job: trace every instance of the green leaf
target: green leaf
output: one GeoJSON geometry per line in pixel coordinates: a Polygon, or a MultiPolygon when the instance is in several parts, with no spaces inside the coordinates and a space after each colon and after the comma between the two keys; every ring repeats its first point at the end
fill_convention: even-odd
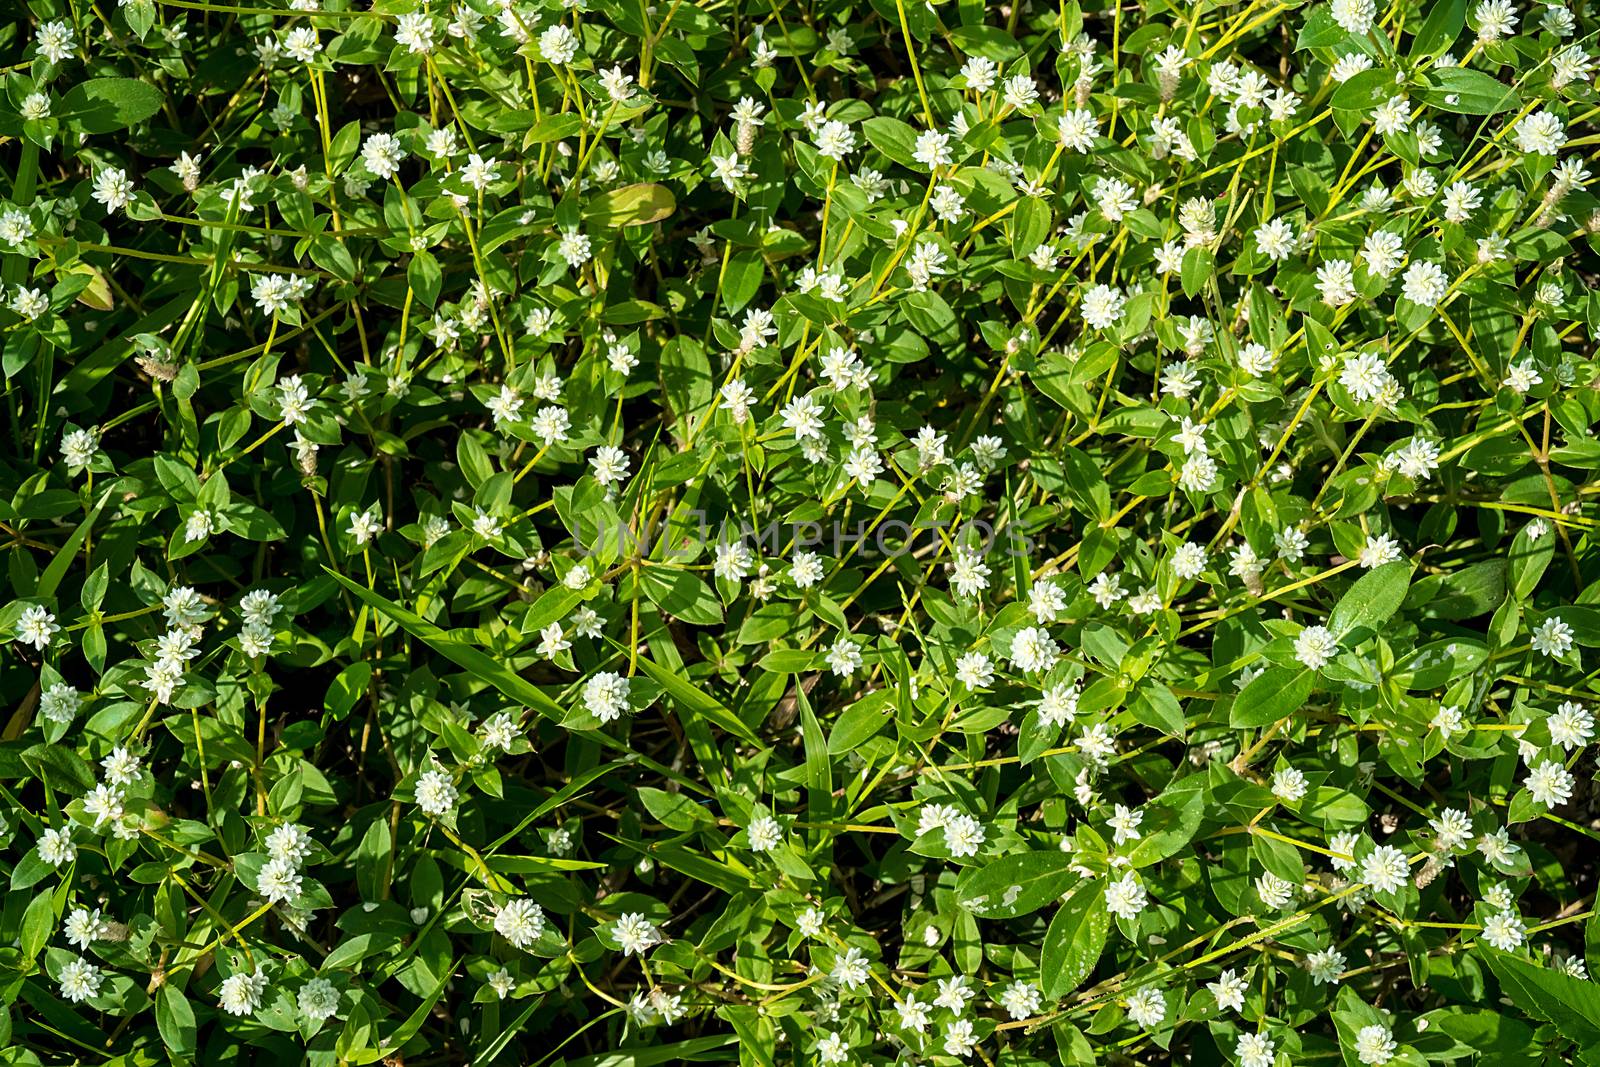
{"type": "Polygon", "coordinates": [[[1359,578],[1341,598],[1330,613],[1327,626],[1341,642],[1349,635],[1360,631],[1367,634],[1377,633],[1403,602],[1410,583],[1412,565],[1406,561],[1397,561],[1374,568],[1359,578]]]}
{"type": "Polygon", "coordinates": [[[111,493],[109,489],[104,492],[85,518],[56,552],[40,577],[35,594],[38,598],[45,599],[52,597],[68,570],[76,560],[77,553],[88,535],[111,493]]]}
{"type": "Polygon", "coordinates": [[[1301,707],[1312,692],[1315,680],[1315,673],[1306,669],[1273,666],[1253,678],[1234,699],[1230,715],[1230,725],[1235,728],[1258,727],[1268,725],[1288,716],[1301,707]]]}
{"type": "MultiPolygon", "coordinates": [[[[496,659],[474,647],[460,642],[435,625],[375,592],[324,566],[325,571],[359,600],[390,619],[443,656],[479,680],[490,685],[521,706],[532,708],[553,721],[559,722],[564,716],[564,710],[549,696],[496,659]]],[[[585,732],[586,736],[591,736],[615,747],[626,749],[624,744],[606,735],[585,732]]]]}
{"type": "Polygon", "coordinates": [[[716,625],[723,621],[722,604],[706,583],[692,572],[658,567],[647,567],[638,572],[640,585],[649,600],[665,614],[694,625],[716,625]]]}
{"type": "Polygon", "coordinates": [[[1081,884],[1057,910],[1046,932],[1040,955],[1040,968],[1045,996],[1052,1000],[1060,999],[1078,987],[1094,969],[1105,946],[1109,920],[1104,898],[1106,885],[1104,877],[1081,884]]]}
{"type": "Polygon", "coordinates": [[[183,992],[172,984],[164,984],[156,991],[155,1006],[157,1026],[163,1042],[170,1052],[178,1056],[192,1055],[197,1048],[195,1016],[191,1005],[183,992]]]}
{"type": "Polygon", "coordinates": [[[1563,1037],[1580,1045],[1600,1045],[1600,987],[1593,982],[1577,979],[1548,967],[1541,966],[1493,948],[1480,942],[1476,947],[1499,981],[1505,994],[1521,1009],[1536,1018],[1552,1023],[1563,1037]]]}
{"type": "Polygon", "coordinates": [[[914,157],[916,141],[919,135],[915,129],[902,121],[888,116],[877,116],[866,120],[862,125],[863,132],[869,143],[886,157],[909,168],[922,169],[914,157]]]}
{"type": "Polygon", "coordinates": [[[1318,48],[1338,48],[1347,44],[1352,35],[1334,20],[1328,5],[1318,4],[1310,9],[1300,28],[1296,40],[1295,51],[1303,51],[1318,48]]]}
{"type": "Polygon", "coordinates": [[[69,128],[88,134],[104,134],[126,129],[156,114],[162,108],[163,96],[159,89],[143,80],[133,78],[107,77],[80,82],[63,95],[56,113],[69,128]]]}
{"type": "Polygon", "coordinates": [[[855,749],[882,731],[894,719],[895,709],[892,690],[882,689],[862,698],[850,705],[835,721],[828,739],[828,751],[830,755],[842,755],[855,749]]]}
{"type": "Polygon", "coordinates": [[[1193,298],[1199,294],[1215,271],[1215,257],[1211,250],[1203,247],[1190,248],[1185,254],[1181,266],[1181,284],[1185,296],[1193,298]]]}
{"type": "Polygon", "coordinates": [[[1331,106],[1337,110],[1366,114],[1398,93],[1402,87],[1395,85],[1393,73],[1387,69],[1376,68],[1359,72],[1339,86],[1332,95],[1331,106]]]}
{"type": "Polygon", "coordinates": [[[1037,911],[1083,880],[1083,875],[1073,870],[1076,857],[1058,850],[1011,853],[983,865],[964,868],[956,881],[956,898],[961,906],[981,918],[992,919],[1014,918],[1037,911]]]}
{"type": "Polygon", "coordinates": [[[833,791],[832,768],[827,743],[803,685],[796,683],[794,687],[795,698],[800,711],[804,749],[807,790],[807,819],[818,826],[811,831],[814,840],[825,838],[825,833],[819,826],[833,818],[833,791]]]}
{"type": "Polygon", "coordinates": [[[1535,539],[1530,535],[1533,527],[1530,523],[1519,530],[1511,545],[1508,560],[1512,591],[1517,600],[1527,602],[1532,595],[1554,555],[1556,536],[1547,528],[1541,537],[1535,539]]]}
{"type": "Polygon", "coordinates": [[[1435,67],[1426,72],[1426,86],[1419,92],[1424,102],[1445,112],[1469,115],[1491,115],[1521,107],[1522,102],[1514,89],[1485,72],[1465,67],[1435,67]]]}
{"type": "Polygon", "coordinates": [[[583,216],[592,226],[604,230],[653,224],[669,217],[676,210],[676,199],[668,186],[652,183],[639,183],[608,190],[591,199],[583,210],[583,216]]]}
{"type": "Polygon", "coordinates": [[[1035,250],[1048,236],[1052,221],[1052,214],[1048,205],[1040,198],[1025,196],[1018,200],[1011,222],[1011,235],[1010,244],[1012,255],[1019,260],[1025,258],[1035,250]]]}
{"type": "Polygon", "coordinates": [[[1170,689],[1158,682],[1147,680],[1138,687],[1129,706],[1131,713],[1136,721],[1173,737],[1181,738],[1185,735],[1186,725],[1181,705],[1170,689]]]}
{"type": "Polygon", "coordinates": [[[86,761],[74,749],[61,745],[40,743],[32,746],[24,751],[21,756],[23,762],[53,787],[74,794],[88,791],[95,787],[95,774],[86,761]]]}
{"type": "Polygon", "coordinates": [[[1417,31],[1410,48],[1411,60],[1429,59],[1448,51],[1465,26],[1467,6],[1467,0],[1434,0],[1422,25],[1417,31]]]}
{"type": "Polygon", "coordinates": [[[24,959],[30,961],[36,958],[48,942],[56,920],[54,893],[45,892],[32,896],[22,917],[20,946],[24,959]]]}
{"type": "Polygon", "coordinates": [[[682,675],[659,664],[644,656],[640,656],[637,661],[638,668],[664,688],[668,697],[675,703],[680,711],[708,720],[734,736],[758,748],[766,748],[757,734],[722,703],[695,685],[682,675]]]}

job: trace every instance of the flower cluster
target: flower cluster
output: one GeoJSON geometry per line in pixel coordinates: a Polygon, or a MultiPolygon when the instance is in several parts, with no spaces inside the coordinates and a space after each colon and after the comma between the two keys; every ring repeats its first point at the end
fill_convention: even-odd
{"type": "Polygon", "coordinates": [[[36,1],[3,40],[0,316],[7,402],[0,493],[8,591],[0,601],[0,823],[11,844],[0,932],[19,982],[0,1044],[24,1058],[210,1059],[246,1043],[285,1061],[352,1062],[746,1058],[752,1063],[1485,1062],[1592,1059],[1599,504],[1597,99],[1593,11],[1551,0],[1325,0],[1296,4],[607,4],[577,0],[76,6],[36,1]]]}

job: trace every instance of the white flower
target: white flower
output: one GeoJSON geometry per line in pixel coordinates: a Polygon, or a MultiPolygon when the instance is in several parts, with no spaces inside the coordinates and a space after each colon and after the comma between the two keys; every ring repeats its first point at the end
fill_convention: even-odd
{"type": "Polygon", "coordinates": [[[849,989],[859,988],[867,982],[870,975],[870,965],[859,948],[851,947],[837,957],[831,975],[832,980],[849,989]]]}
{"type": "Polygon", "coordinates": [[[1448,280],[1439,264],[1427,261],[1416,261],[1409,265],[1404,275],[1402,292],[1405,298],[1417,304],[1428,307],[1436,306],[1449,290],[1448,280]]]}
{"type": "Polygon", "coordinates": [[[1525,941],[1526,927],[1520,916],[1512,911],[1504,911],[1492,916],[1485,922],[1482,935],[1483,939],[1496,948],[1505,951],[1513,951],[1525,941]]]}
{"type": "Polygon", "coordinates": [[[306,421],[310,411],[310,397],[309,392],[299,375],[289,375],[278,383],[280,417],[286,426],[293,426],[306,421]]]}
{"type": "Polygon", "coordinates": [[[1125,920],[1134,921],[1144,909],[1147,901],[1146,891],[1132,872],[1126,872],[1120,880],[1108,884],[1106,891],[1106,904],[1109,911],[1125,920]]]}
{"type": "Polygon", "coordinates": [[[975,690],[987,687],[992,683],[994,676],[994,669],[991,661],[987,655],[980,651],[971,651],[958,658],[955,671],[957,679],[970,689],[975,690]]]}
{"type": "Polygon", "coordinates": [[[829,119],[821,124],[814,137],[816,147],[819,154],[826,158],[838,161],[842,160],[855,149],[855,134],[845,122],[829,119]]]}
{"type": "Polygon", "coordinates": [[[951,1021],[946,1030],[943,1047],[946,1054],[960,1058],[970,1055],[977,1042],[973,1021],[964,1017],[951,1021]]]}
{"type": "Polygon", "coordinates": [[[630,99],[633,93],[632,87],[634,80],[632,76],[625,73],[620,65],[615,65],[610,68],[601,72],[599,78],[602,87],[614,103],[622,103],[630,99]]]}
{"type": "Polygon", "coordinates": [[[1566,803],[1570,799],[1574,784],[1573,776],[1559,763],[1547,759],[1533,769],[1522,783],[1535,801],[1546,808],[1566,803]]]}
{"type": "Polygon", "coordinates": [[[133,185],[125,170],[118,168],[107,168],[96,175],[91,194],[96,201],[103,205],[108,213],[124,209],[133,201],[134,195],[133,185]]]}
{"type": "MultiPolygon", "coordinates": [[[[45,94],[40,92],[32,92],[25,97],[19,109],[20,116],[26,121],[39,121],[49,117],[51,110],[50,98],[45,94]]],[[[13,241],[8,243],[20,243],[13,241]]]]}
{"type": "Polygon", "coordinates": [[[258,874],[258,888],[263,897],[272,903],[293,905],[301,894],[302,878],[294,863],[282,858],[273,858],[263,865],[258,874]]]}
{"type": "Polygon", "coordinates": [[[462,167],[461,176],[464,182],[481,192],[498,179],[498,162],[493,157],[486,159],[474,152],[468,155],[468,162],[462,167]]]}
{"type": "Polygon", "coordinates": [[[71,838],[71,827],[58,829],[48,829],[40,837],[37,845],[41,860],[53,867],[59,867],[76,859],[76,850],[71,838]]]}
{"type": "Polygon", "coordinates": [[[1217,980],[1207,985],[1207,989],[1212,993],[1219,1007],[1237,1012],[1242,1010],[1246,993],[1248,989],[1248,984],[1244,977],[1237,975],[1232,969],[1221,972],[1217,980]]]}
{"type": "Polygon", "coordinates": [[[1191,580],[1199,576],[1206,565],[1206,548],[1196,542],[1185,542],[1175,550],[1172,559],[1173,572],[1182,580],[1191,580]]]}
{"type": "Polygon", "coordinates": [[[1379,892],[1396,892],[1409,881],[1409,865],[1404,853],[1393,846],[1379,845],[1361,861],[1360,872],[1361,881],[1379,892]]]}
{"type": "Polygon", "coordinates": [[[45,720],[54,723],[66,723],[73,719],[81,707],[82,695],[73,687],[57,681],[41,692],[39,699],[39,711],[45,720]]]}
{"type": "Polygon", "coordinates": [[[69,943],[80,949],[87,949],[91,943],[105,937],[110,930],[110,924],[103,918],[99,909],[90,910],[77,906],[69,914],[63,924],[63,933],[69,943]]]}
{"type": "Polygon", "coordinates": [[[1305,796],[1309,785],[1303,773],[1297,769],[1290,767],[1278,769],[1274,774],[1271,786],[1272,793],[1280,799],[1289,802],[1296,802],[1305,796]]]}
{"type": "Polygon", "coordinates": [[[1581,705],[1571,701],[1561,703],[1557,711],[1546,719],[1552,741],[1567,751],[1587,745],[1593,736],[1594,728],[1594,719],[1581,705]]]}
{"type": "Polygon", "coordinates": [[[605,487],[621,482],[628,476],[631,460],[622,449],[611,445],[599,447],[589,463],[595,480],[605,487]]]}
{"type": "Polygon", "coordinates": [[[952,857],[963,858],[977,855],[985,839],[985,832],[981,824],[971,816],[959,813],[947,821],[944,827],[945,843],[952,857]]]}
{"type": "Polygon", "coordinates": [[[1047,671],[1059,660],[1060,649],[1045,629],[1038,627],[1026,627],[1013,634],[1010,650],[1010,658],[1016,670],[1026,673],[1047,671]]]}
{"type": "Polygon", "coordinates": [[[1371,58],[1361,52],[1342,55],[1336,62],[1330,72],[1330,77],[1337,83],[1342,84],[1359,73],[1372,68],[1373,62],[1371,58]]]}
{"type": "Polygon", "coordinates": [[[1454,809],[1445,809],[1437,818],[1430,820],[1429,824],[1436,834],[1436,846],[1440,851],[1450,852],[1463,848],[1472,838],[1472,826],[1470,818],[1466,812],[1454,809]]]}
{"type": "Polygon", "coordinates": [[[1373,0],[1331,0],[1330,12],[1335,22],[1349,33],[1358,36],[1366,35],[1376,16],[1376,6],[1373,0]]]}
{"type": "Polygon", "coordinates": [[[1397,1046],[1388,1028],[1377,1024],[1362,1027],[1355,1039],[1355,1053],[1361,1063],[1375,1067],[1386,1064],[1393,1059],[1397,1046]]]}
{"type": "Polygon", "coordinates": [[[576,35],[564,24],[558,23],[541,32],[538,39],[539,56],[554,67],[570,63],[576,57],[579,50],[579,43],[576,35]]]}
{"type": "Polygon", "coordinates": [[[431,51],[434,46],[434,28],[431,20],[425,10],[399,15],[395,35],[396,43],[405,47],[412,54],[425,54],[431,51]]]}
{"type": "Polygon", "coordinates": [[[1013,1020],[1022,1020],[1038,1014],[1042,1003],[1042,998],[1039,989],[1033,985],[1022,981],[1014,981],[1003,990],[999,999],[999,1003],[1013,1020]]]}
{"type": "Polygon", "coordinates": [[[56,623],[54,615],[41,605],[30,605],[23,610],[16,624],[15,637],[19,642],[32,645],[36,651],[41,651],[50,644],[55,634],[61,631],[61,626],[56,623]]]}
{"type": "Polygon", "coordinates": [[[1151,987],[1145,987],[1135,991],[1128,999],[1127,1010],[1129,1018],[1138,1026],[1148,1029],[1158,1026],[1166,1017],[1166,1005],[1162,991],[1151,987]]]}
{"type": "Polygon", "coordinates": [[[79,957],[74,957],[61,967],[59,978],[61,996],[70,1002],[78,1003],[98,996],[103,980],[103,974],[97,966],[79,957]]]}
{"type": "Polygon", "coordinates": [[[1374,130],[1380,135],[1405,131],[1409,128],[1411,109],[1409,102],[1403,97],[1392,96],[1376,109],[1373,116],[1374,130]]]}
{"type": "Polygon", "coordinates": [[[557,253],[570,269],[580,269],[591,257],[591,241],[587,235],[577,230],[567,230],[562,233],[557,246],[557,253]]]}
{"type": "Polygon", "coordinates": [[[1516,126],[1515,139],[1518,149],[1525,153],[1555,156],[1567,141],[1564,124],[1560,117],[1545,109],[1524,117],[1516,126]]]}
{"type": "Polygon", "coordinates": [[[657,927],[641,913],[623,913],[613,926],[612,933],[625,955],[642,954],[662,940],[657,927]]]}
{"type": "Polygon", "coordinates": [[[400,163],[407,154],[396,137],[391,134],[382,132],[369,136],[362,145],[361,154],[367,169],[377,178],[387,180],[396,174],[400,163]]]}
{"type": "Polygon", "coordinates": [[[1318,290],[1324,303],[1336,308],[1341,307],[1353,301],[1357,294],[1354,281],[1353,267],[1350,261],[1345,259],[1333,259],[1319,266],[1316,273],[1318,290]]]}
{"type": "Polygon", "coordinates": [[[340,996],[338,989],[327,979],[319,977],[313,977],[302,986],[297,997],[297,1004],[301,1014],[313,1022],[323,1022],[337,1014],[340,996]]]}
{"type": "Polygon", "coordinates": [[[1256,884],[1258,896],[1266,906],[1273,909],[1283,909],[1289,905],[1293,897],[1294,885],[1270,871],[1266,871],[1258,879],[1256,884]]]}
{"type": "Polygon", "coordinates": [[[826,660],[832,673],[840,677],[848,677],[861,667],[863,660],[861,649],[849,636],[842,635],[834,641],[826,655],[826,660]]]}
{"type": "Polygon", "coordinates": [[[66,21],[49,21],[41,25],[36,36],[39,53],[52,63],[59,63],[69,57],[76,45],[74,31],[66,21]]]}
{"type": "Polygon", "coordinates": [[[1092,112],[1081,108],[1067,111],[1060,116],[1057,123],[1058,136],[1065,147],[1081,153],[1089,152],[1093,147],[1095,139],[1099,136],[1099,124],[1092,112]]]}
{"type": "Polygon", "coordinates": [[[779,845],[784,837],[781,825],[772,816],[763,814],[753,819],[747,830],[748,839],[752,850],[760,852],[769,851],[779,845]]]}
{"type": "Polygon", "coordinates": [[[49,297],[42,289],[19,286],[16,294],[10,304],[12,310],[29,322],[35,321],[49,310],[49,297]]]}
{"type": "Polygon", "coordinates": [[[364,546],[381,532],[383,527],[376,505],[368,511],[357,512],[352,515],[348,532],[358,546],[364,546]]]}
{"type": "Polygon", "coordinates": [[[946,979],[938,979],[937,984],[938,992],[933,1001],[935,1006],[942,1007],[958,1015],[963,1014],[969,1001],[977,994],[966,986],[966,976],[956,975],[946,979]]]}
{"type": "Polygon", "coordinates": [[[1108,820],[1108,824],[1114,832],[1113,837],[1114,844],[1120,845],[1130,840],[1137,840],[1140,836],[1139,828],[1143,817],[1142,811],[1128,808],[1120,804],[1115,804],[1113,816],[1108,820]]]}
{"type": "Polygon", "coordinates": [[[1346,961],[1344,955],[1335,948],[1331,947],[1309,954],[1306,959],[1306,967],[1317,985],[1336,983],[1345,966],[1346,961]]]}
{"type": "Polygon", "coordinates": [[[982,560],[978,553],[965,547],[956,547],[950,574],[951,585],[960,597],[967,598],[975,597],[989,586],[988,577],[990,569],[982,560]]]}
{"type": "Polygon", "coordinates": [[[1402,559],[1402,552],[1397,542],[1386,533],[1368,536],[1358,556],[1358,564],[1365,569],[1370,569],[1402,559]]]}
{"type": "Polygon", "coordinates": [[[952,162],[952,156],[949,146],[950,139],[948,135],[934,130],[929,130],[921,133],[914,142],[913,160],[933,171],[952,162]]]}
{"type": "Polygon", "coordinates": [[[1525,359],[1508,367],[1503,385],[1519,395],[1526,394],[1529,390],[1543,382],[1542,377],[1531,359],[1525,359]]]}
{"type": "Polygon", "coordinates": [[[1090,327],[1097,329],[1107,329],[1121,318],[1126,299],[1120,289],[1104,284],[1097,284],[1090,289],[1083,298],[1081,310],[1084,320],[1090,327]]]}
{"type": "MultiPolygon", "coordinates": [[[[901,1027],[920,1034],[926,1030],[929,1024],[929,1006],[908,995],[905,999],[899,1002],[896,1007],[901,1027]]],[[[929,927],[937,933],[938,928],[929,927]]]]}
{"type": "Polygon", "coordinates": [[[582,699],[586,710],[600,719],[601,723],[609,723],[631,712],[629,701],[631,683],[629,678],[614,672],[598,672],[585,683],[582,692],[582,699]]]}
{"type": "Polygon", "coordinates": [[[1312,670],[1320,670],[1330,661],[1338,650],[1338,642],[1327,626],[1313,625],[1303,630],[1295,639],[1294,650],[1297,660],[1306,667],[1312,670]]]}
{"type": "Polygon", "coordinates": [[[1386,279],[1394,274],[1404,260],[1404,240],[1401,235],[1389,230],[1378,230],[1368,235],[1363,244],[1362,253],[1368,268],[1371,272],[1386,279]]]}
{"type": "Polygon", "coordinates": [[[458,791],[450,775],[441,769],[436,768],[428,771],[419,776],[415,788],[416,799],[419,806],[425,813],[436,818],[443,816],[453,809],[458,799],[458,791]]]}
{"type": "Polygon", "coordinates": [[[1254,235],[1259,250],[1270,259],[1276,261],[1284,259],[1293,253],[1296,243],[1296,237],[1293,228],[1287,220],[1279,218],[1268,222],[1257,228],[1254,235]]]}
{"type": "Polygon", "coordinates": [[[1574,634],[1572,628],[1562,619],[1552,616],[1546,618],[1534,629],[1531,642],[1533,649],[1548,657],[1557,657],[1565,655],[1572,647],[1574,634]]]}
{"type": "Polygon", "coordinates": [[[812,907],[799,915],[795,923],[795,929],[805,937],[814,938],[820,935],[825,926],[825,916],[819,909],[812,907]]]}
{"type": "MultiPolygon", "coordinates": [[[[1240,1034],[1236,1042],[1235,1054],[1240,1060],[1241,1067],[1273,1067],[1275,1043],[1263,1034],[1240,1034]]],[[[1365,0],[1370,5],[1372,0],[1365,0]]]]}
{"type": "Polygon", "coordinates": [[[849,1045],[838,1032],[830,1032],[824,1036],[817,1046],[817,1052],[818,1062],[822,1064],[841,1064],[847,1062],[849,1054],[849,1045]]]}
{"type": "Polygon", "coordinates": [[[253,973],[237,972],[224,979],[219,989],[220,1006],[227,1012],[236,1016],[249,1016],[258,1009],[267,989],[268,979],[259,968],[253,973]]]}
{"type": "Polygon", "coordinates": [[[63,435],[60,448],[63,458],[74,475],[90,465],[99,450],[100,436],[97,429],[75,429],[63,435]]]}
{"type": "Polygon", "coordinates": [[[1101,177],[1096,180],[1090,196],[1099,212],[1109,221],[1118,222],[1136,206],[1137,200],[1133,187],[1118,179],[1101,177]]]}
{"type": "Polygon", "coordinates": [[[546,925],[545,914],[537,903],[525,897],[517,897],[498,909],[494,922],[495,932],[506,939],[514,948],[525,949],[543,935],[546,925]]]}
{"type": "Polygon", "coordinates": [[[1487,833],[1479,837],[1476,847],[1488,862],[1498,864],[1510,863],[1520,851],[1520,847],[1510,842],[1507,828],[1502,826],[1491,833],[1487,833]]]}

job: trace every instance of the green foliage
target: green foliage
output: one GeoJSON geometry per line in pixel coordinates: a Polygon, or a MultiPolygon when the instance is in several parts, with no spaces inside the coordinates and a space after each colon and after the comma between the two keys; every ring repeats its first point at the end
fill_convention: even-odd
{"type": "Polygon", "coordinates": [[[1600,674],[1600,391],[1593,11],[1482,0],[987,5],[969,0],[411,3],[28,0],[0,28],[0,542],[7,592],[0,600],[0,1060],[21,1064],[789,1065],[1600,1064],[1594,717],[1600,674]]]}

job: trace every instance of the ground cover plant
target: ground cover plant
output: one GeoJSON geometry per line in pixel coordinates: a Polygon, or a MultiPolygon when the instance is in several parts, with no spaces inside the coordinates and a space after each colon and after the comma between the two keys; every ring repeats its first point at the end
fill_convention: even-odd
{"type": "Polygon", "coordinates": [[[455,0],[27,1],[0,23],[0,362],[5,378],[0,461],[0,1045],[7,1063],[624,1064],[1600,1064],[1594,718],[1600,675],[1596,198],[1596,11],[1520,0],[983,3],[979,0],[455,0]]]}

